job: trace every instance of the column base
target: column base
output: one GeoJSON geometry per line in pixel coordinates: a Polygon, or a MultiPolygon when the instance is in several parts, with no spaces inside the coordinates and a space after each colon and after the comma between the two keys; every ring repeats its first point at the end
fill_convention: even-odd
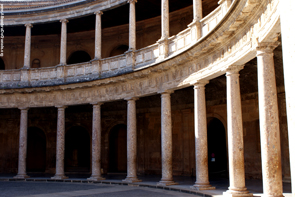
{"type": "Polygon", "coordinates": [[[165,186],[174,185],[178,185],[178,183],[173,181],[174,180],[170,181],[165,181],[161,180],[161,181],[157,183],[157,186],[165,186]]]}
{"type": "Polygon", "coordinates": [[[19,175],[19,174],[15,176],[12,178],[17,179],[24,179],[29,178],[31,177],[25,174],[19,175]]]}
{"type": "Polygon", "coordinates": [[[121,181],[127,183],[129,183],[139,182],[143,181],[136,178],[138,177],[127,177],[121,181]]]}
{"type": "Polygon", "coordinates": [[[64,175],[56,175],[53,177],[50,178],[54,180],[60,180],[66,179],[70,178],[64,175]]]}
{"type": "Polygon", "coordinates": [[[87,180],[92,181],[97,181],[104,180],[106,179],[100,176],[92,176],[89,178],[87,178],[87,180]]]}
{"type": "Polygon", "coordinates": [[[195,183],[194,185],[190,187],[191,189],[198,190],[214,190],[217,189],[213,186],[212,186],[208,183],[201,184],[199,183],[195,183]]]}
{"type": "Polygon", "coordinates": [[[240,197],[238,196],[244,197],[253,196],[253,194],[248,192],[247,188],[243,188],[241,189],[239,188],[236,190],[229,188],[230,189],[225,192],[223,192],[223,196],[232,197],[240,197]]]}

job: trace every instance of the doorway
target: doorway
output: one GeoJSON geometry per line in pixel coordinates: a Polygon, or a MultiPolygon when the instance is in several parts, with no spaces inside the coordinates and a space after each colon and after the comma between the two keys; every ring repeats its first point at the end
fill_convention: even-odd
{"type": "Polygon", "coordinates": [[[29,127],[28,130],[27,149],[27,161],[26,159],[27,172],[45,172],[46,164],[46,137],[43,131],[40,129],[36,127],[29,127]]]}
{"type": "Polygon", "coordinates": [[[127,172],[127,129],[126,125],[122,124],[120,124],[113,127],[110,132],[109,139],[109,172],[119,172],[123,173],[127,172]]]}
{"type": "Polygon", "coordinates": [[[89,134],[86,129],[80,126],[75,126],[71,128],[66,132],[65,141],[65,171],[68,172],[90,172],[90,138],[89,134]]]}
{"type": "Polygon", "coordinates": [[[228,160],[227,155],[226,140],[226,136],[225,129],[222,122],[219,119],[215,118],[209,118],[208,121],[207,131],[208,143],[208,162],[209,174],[211,177],[214,176],[227,176],[227,162],[228,160]]]}

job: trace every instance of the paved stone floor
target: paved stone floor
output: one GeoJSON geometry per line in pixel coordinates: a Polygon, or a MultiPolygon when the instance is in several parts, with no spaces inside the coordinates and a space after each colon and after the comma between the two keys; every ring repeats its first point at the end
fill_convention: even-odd
{"type": "Polygon", "coordinates": [[[3,197],[19,196],[36,197],[59,197],[63,196],[82,197],[94,197],[103,196],[107,197],[110,196],[115,197],[120,196],[124,197],[147,196],[159,197],[172,196],[185,196],[183,197],[196,196],[193,194],[188,194],[175,191],[169,191],[165,190],[139,187],[129,186],[114,185],[98,184],[88,183],[90,184],[78,183],[65,183],[31,182],[12,182],[0,181],[0,196],[3,197]]]}
{"type": "MultiPolygon", "coordinates": [[[[92,197],[101,196],[129,196],[127,197],[137,196],[196,196],[196,194],[206,197],[212,196],[217,197],[222,195],[224,191],[226,191],[229,185],[229,182],[227,178],[223,178],[217,177],[210,179],[211,185],[215,186],[217,190],[201,191],[196,191],[189,188],[195,183],[195,177],[174,177],[174,180],[180,184],[166,187],[157,187],[157,183],[161,177],[156,175],[142,176],[138,177],[143,181],[130,185],[123,185],[122,181],[126,176],[126,174],[110,174],[105,176],[106,179],[101,182],[94,183],[88,182],[86,178],[91,175],[76,175],[66,174],[71,178],[58,182],[54,182],[49,178],[54,175],[36,174],[28,174],[32,177],[24,181],[25,180],[15,181],[12,174],[0,174],[0,197],[13,196],[42,196],[46,197],[53,196],[94,196],[92,197]]],[[[246,185],[249,191],[255,195],[253,196],[259,196],[263,193],[262,184],[262,180],[246,180],[246,185]]],[[[291,187],[290,183],[284,183],[283,186],[285,196],[290,196],[291,187]]]]}

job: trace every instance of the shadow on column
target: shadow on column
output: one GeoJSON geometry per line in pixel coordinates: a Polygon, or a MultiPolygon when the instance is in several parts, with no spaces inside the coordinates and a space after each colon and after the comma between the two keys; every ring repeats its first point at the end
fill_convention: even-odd
{"type": "Polygon", "coordinates": [[[228,160],[227,155],[226,140],[226,136],[225,129],[222,122],[219,119],[215,118],[208,118],[207,123],[208,124],[207,128],[208,132],[207,131],[208,139],[208,160],[209,176],[210,178],[215,177],[226,177],[228,176],[227,163],[228,160]]]}
{"type": "Polygon", "coordinates": [[[28,130],[27,149],[27,161],[26,159],[27,165],[26,163],[27,168],[27,172],[45,172],[46,164],[46,137],[43,131],[40,129],[36,127],[29,127],[28,130]]]}
{"type": "Polygon", "coordinates": [[[86,129],[80,126],[74,126],[67,131],[65,137],[65,170],[66,172],[85,173],[89,173],[90,171],[90,138],[89,134],[86,129]]]}
{"type": "Polygon", "coordinates": [[[127,126],[123,124],[121,124],[114,126],[111,130],[109,136],[109,168],[108,172],[126,173],[127,171],[127,126]]]}

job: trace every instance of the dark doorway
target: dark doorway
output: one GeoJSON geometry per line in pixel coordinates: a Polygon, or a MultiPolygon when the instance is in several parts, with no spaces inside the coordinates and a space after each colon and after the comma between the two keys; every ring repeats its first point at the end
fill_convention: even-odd
{"type": "Polygon", "coordinates": [[[2,58],[0,58],[0,70],[5,70],[5,66],[4,62],[2,58]]]}
{"type": "Polygon", "coordinates": [[[126,45],[121,45],[117,47],[112,50],[110,54],[110,57],[118,55],[124,54],[124,52],[128,51],[129,47],[126,45]]]}
{"type": "Polygon", "coordinates": [[[225,129],[222,123],[219,119],[215,118],[209,118],[208,121],[208,163],[209,173],[211,177],[214,176],[227,176],[227,161],[228,161],[227,157],[226,138],[225,129]]]}
{"type": "Polygon", "coordinates": [[[127,130],[126,125],[122,124],[118,125],[117,125],[111,129],[109,139],[109,172],[127,172],[127,130]]]}
{"type": "Polygon", "coordinates": [[[90,137],[86,129],[80,126],[75,126],[71,128],[66,132],[65,141],[65,171],[68,172],[90,172],[90,137]]]}
{"type": "Polygon", "coordinates": [[[29,127],[28,130],[27,149],[27,161],[26,159],[27,165],[27,171],[30,172],[45,172],[46,164],[46,137],[43,131],[40,129],[36,127],[29,127]]]}
{"type": "Polygon", "coordinates": [[[75,52],[74,52],[70,55],[68,59],[67,64],[75,64],[79,63],[86,62],[90,61],[91,59],[90,55],[87,52],[83,51],[77,51],[75,52]]]}

